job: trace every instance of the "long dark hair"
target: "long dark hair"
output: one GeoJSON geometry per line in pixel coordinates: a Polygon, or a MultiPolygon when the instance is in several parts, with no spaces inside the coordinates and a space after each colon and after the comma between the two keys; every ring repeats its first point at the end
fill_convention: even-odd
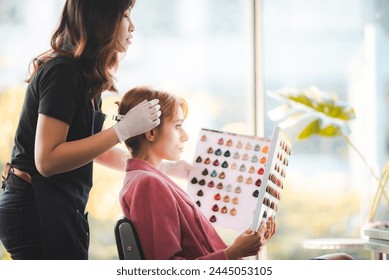
{"type": "Polygon", "coordinates": [[[29,82],[34,74],[41,65],[55,56],[66,56],[76,59],[80,63],[83,75],[87,82],[91,98],[96,97],[106,90],[117,92],[114,82],[114,78],[109,70],[116,70],[119,62],[117,42],[117,33],[123,15],[127,9],[134,6],[136,0],[67,0],[64,6],[62,14],[58,26],[51,39],[51,49],[37,57],[31,62],[30,75],[26,82],[29,82]]]}

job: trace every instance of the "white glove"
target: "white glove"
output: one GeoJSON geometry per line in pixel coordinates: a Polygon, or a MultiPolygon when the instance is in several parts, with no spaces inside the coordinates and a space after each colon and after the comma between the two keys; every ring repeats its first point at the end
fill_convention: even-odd
{"type": "Polygon", "coordinates": [[[118,137],[120,142],[124,141],[130,138],[146,132],[154,128],[160,124],[160,120],[159,118],[161,114],[160,107],[158,98],[150,101],[145,100],[141,103],[136,106],[129,111],[123,116],[120,115],[118,116],[120,120],[117,124],[113,125],[113,128],[118,137]]]}

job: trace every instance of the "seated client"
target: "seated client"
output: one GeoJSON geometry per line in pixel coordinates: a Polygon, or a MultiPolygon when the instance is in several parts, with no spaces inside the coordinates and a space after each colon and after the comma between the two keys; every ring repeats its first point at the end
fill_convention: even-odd
{"type": "Polygon", "coordinates": [[[126,173],[120,199],[122,210],[125,216],[134,223],[146,259],[239,259],[257,254],[267,242],[275,233],[275,220],[270,218],[266,225],[262,223],[257,233],[248,229],[239,235],[231,245],[227,246],[210,223],[201,212],[196,204],[187,193],[159,169],[162,160],[178,161],[188,137],[184,129],[183,124],[188,112],[188,105],[183,99],[166,92],[154,90],[147,87],[137,87],[127,92],[120,103],[118,113],[123,115],[145,100],[159,99],[159,103],[161,107],[161,125],[145,133],[124,141],[133,157],[127,160],[125,169],[126,173]]]}

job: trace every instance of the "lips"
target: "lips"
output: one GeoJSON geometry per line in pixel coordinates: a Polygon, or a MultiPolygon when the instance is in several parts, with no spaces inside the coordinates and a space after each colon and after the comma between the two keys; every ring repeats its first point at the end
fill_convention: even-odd
{"type": "Polygon", "coordinates": [[[126,42],[129,44],[133,43],[131,41],[133,37],[131,34],[130,36],[126,38],[126,42]]]}

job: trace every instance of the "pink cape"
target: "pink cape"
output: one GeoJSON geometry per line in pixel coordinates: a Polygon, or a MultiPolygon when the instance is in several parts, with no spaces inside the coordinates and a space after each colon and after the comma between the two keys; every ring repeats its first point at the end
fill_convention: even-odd
{"type": "Polygon", "coordinates": [[[177,185],[167,176],[145,161],[137,159],[128,159],[126,165],[126,173],[123,188],[120,195],[120,201],[124,215],[134,223],[146,259],[156,259],[160,260],[175,259],[201,259],[220,260],[227,259],[224,249],[227,247],[212,225],[204,216],[188,194],[177,185]]]}

